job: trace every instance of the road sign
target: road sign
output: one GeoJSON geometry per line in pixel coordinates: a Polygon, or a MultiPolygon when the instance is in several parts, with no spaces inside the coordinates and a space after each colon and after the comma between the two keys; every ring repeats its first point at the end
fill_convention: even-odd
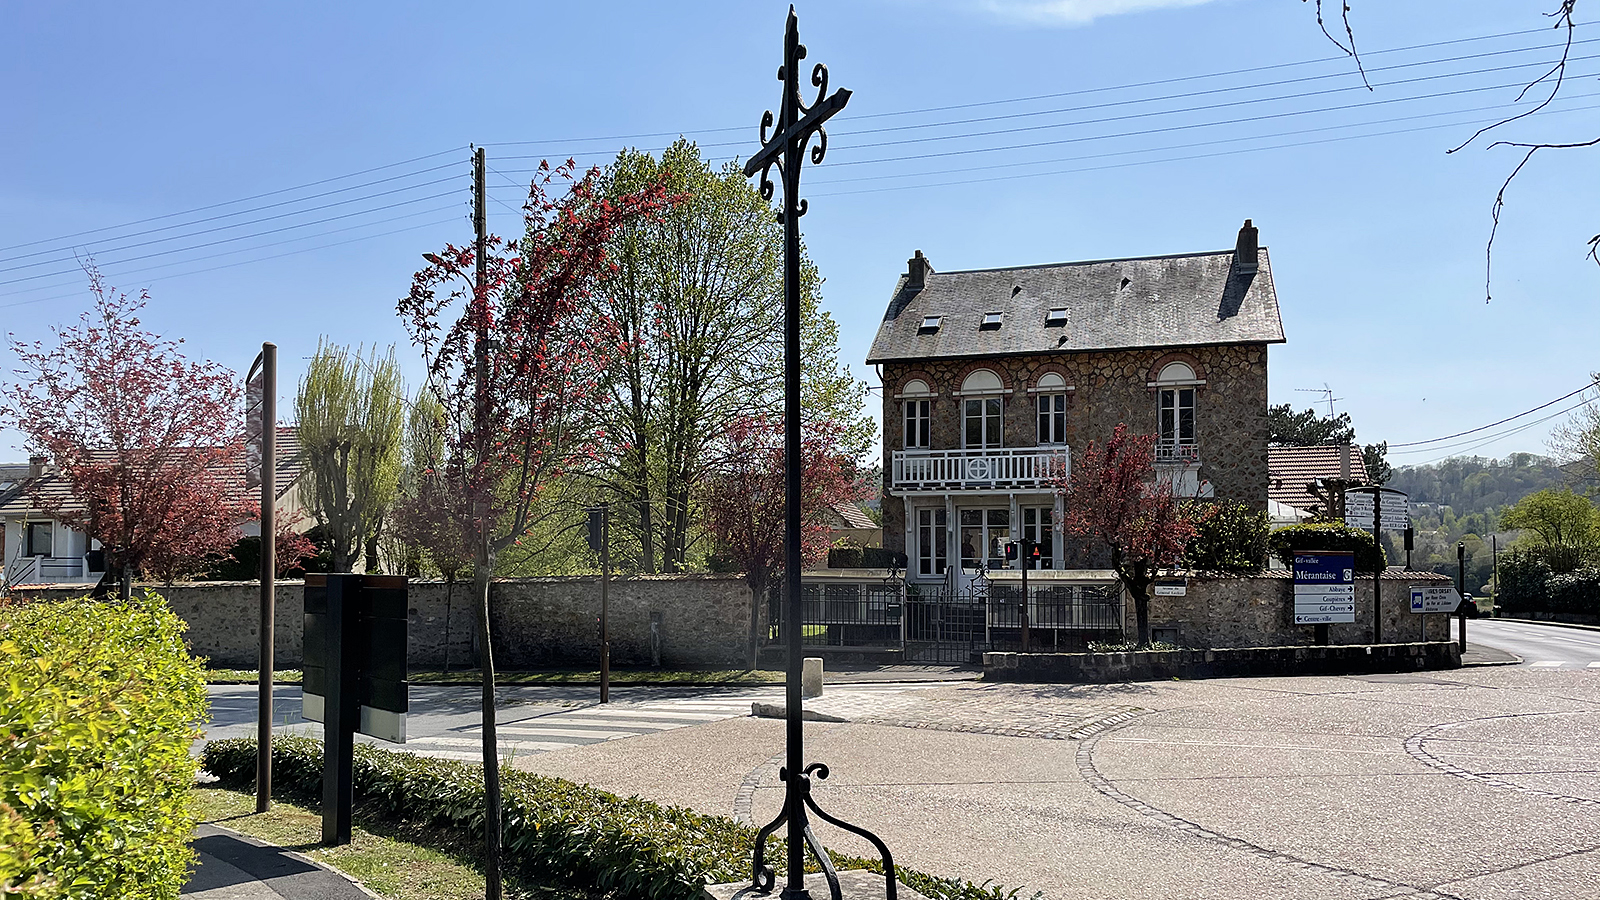
{"type": "Polygon", "coordinates": [[[1349,551],[1295,551],[1293,568],[1294,578],[1295,624],[1316,624],[1353,623],[1355,619],[1354,576],[1354,553],[1349,551]]]}
{"type": "Polygon", "coordinates": [[[265,433],[264,420],[264,367],[253,370],[246,386],[245,480],[247,489],[259,488],[263,479],[262,475],[265,433]]]}
{"type": "MultiPolygon", "coordinates": [[[[1388,489],[1379,489],[1382,493],[1379,528],[1386,531],[1403,531],[1410,526],[1408,511],[1409,505],[1408,496],[1401,492],[1388,489]]],[[[1347,525],[1369,531],[1373,528],[1374,505],[1373,492],[1366,489],[1351,489],[1345,493],[1345,521],[1347,525]]]]}
{"type": "Polygon", "coordinates": [[[1159,579],[1153,582],[1153,595],[1158,596],[1172,596],[1177,597],[1186,596],[1187,584],[1187,578],[1179,578],[1175,579],[1159,579]]]}
{"type": "Polygon", "coordinates": [[[1455,613],[1461,602],[1461,597],[1453,586],[1413,586],[1410,590],[1410,608],[1412,613],[1455,613]]]}

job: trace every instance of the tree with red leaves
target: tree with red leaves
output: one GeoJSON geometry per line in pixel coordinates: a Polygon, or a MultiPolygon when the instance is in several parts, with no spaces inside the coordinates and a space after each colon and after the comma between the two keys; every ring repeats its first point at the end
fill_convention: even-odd
{"type": "Polygon", "coordinates": [[[658,183],[627,194],[600,196],[596,168],[578,177],[573,161],[553,168],[542,162],[524,207],[524,236],[514,244],[489,236],[482,260],[475,247],[447,245],[441,252],[424,255],[428,265],[414,275],[410,293],[398,303],[398,312],[427,363],[427,388],[441,403],[442,458],[430,467],[444,497],[457,498],[468,545],[473,548],[474,593],[483,684],[483,747],[486,813],[486,881],[490,898],[499,896],[500,811],[498,757],[494,724],[494,667],[489,622],[489,587],[497,555],[526,535],[540,514],[543,489],[593,455],[599,436],[591,414],[592,396],[609,361],[620,351],[621,338],[614,324],[593,312],[592,292],[616,268],[608,256],[609,238],[622,225],[656,214],[672,201],[658,183]],[[553,197],[548,188],[558,181],[570,185],[564,194],[553,197]]]}
{"type": "Polygon", "coordinates": [[[1064,499],[1065,513],[1059,527],[1065,534],[1099,537],[1109,545],[1112,567],[1135,603],[1138,644],[1149,644],[1149,590],[1159,567],[1176,565],[1195,532],[1195,519],[1175,501],[1171,478],[1158,477],[1152,462],[1156,435],[1128,434],[1126,426],[1119,424],[1103,448],[1091,441],[1070,474],[1058,480],[1057,491],[1064,499]]]}
{"type": "MultiPolygon", "coordinates": [[[[703,524],[721,550],[740,568],[752,593],[746,663],[754,669],[759,640],[760,605],[783,571],[785,556],[785,461],[783,424],[760,416],[737,420],[727,434],[720,458],[702,488],[703,524]]],[[[821,562],[829,548],[828,515],[836,504],[859,500],[864,494],[855,467],[855,456],[844,446],[845,428],[826,421],[809,427],[802,437],[801,460],[802,515],[801,520],[802,557],[807,566],[821,562]]]]}
{"type": "Polygon", "coordinates": [[[74,326],[53,329],[57,346],[10,340],[19,361],[18,380],[4,389],[0,416],[26,435],[29,451],[43,454],[56,467],[53,479],[34,479],[30,490],[37,507],[54,518],[102,543],[109,565],[101,590],[117,577],[120,597],[129,598],[134,574],[169,580],[200,568],[207,559],[226,555],[238,537],[238,525],[257,514],[240,489],[240,439],[217,440],[241,431],[240,390],[235,373],[212,361],[191,362],[180,352],[181,341],[166,340],[142,329],[136,313],[148,303],[147,291],[134,298],[108,287],[95,267],[87,267],[95,307],[74,326]]]}

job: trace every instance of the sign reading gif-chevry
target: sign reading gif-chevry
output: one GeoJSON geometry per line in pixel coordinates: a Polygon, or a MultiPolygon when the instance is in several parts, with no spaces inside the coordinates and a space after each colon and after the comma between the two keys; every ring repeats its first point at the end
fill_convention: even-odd
{"type": "Polygon", "coordinates": [[[1319,624],[1354,623],[1355,617],[1354,554],[1349,551],[1295,551],[1293,564],[1295,624],[1319,624]]]}

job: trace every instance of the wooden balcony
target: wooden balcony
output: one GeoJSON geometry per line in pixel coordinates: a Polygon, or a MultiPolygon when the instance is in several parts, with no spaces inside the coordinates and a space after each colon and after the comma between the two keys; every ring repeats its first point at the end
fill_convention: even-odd
{"type": "Polygon", "coordinates": [[[1069,473],[1069,453],[1067,447],[1030,447],[1026,448],[994,448],[978,450],[924,450],[894,451],[891,460],[890,492],[896,494],[907,493],[1018,490],[1048,490],[1069,473]]]}

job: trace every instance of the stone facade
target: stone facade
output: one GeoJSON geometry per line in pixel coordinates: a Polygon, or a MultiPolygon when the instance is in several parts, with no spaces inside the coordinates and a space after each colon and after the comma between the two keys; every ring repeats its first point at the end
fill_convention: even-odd
{"type": "MultiPolygon", "coordinates": [[[[1158,396],[1153,383],[1165,365],[1176,362],[1188,364],[1202,383],[1196,386],[1195,435],[1199,450],[1198,480],[1210,482],[1217,498],[1237,499],[1263,511],[1267,503],[1267,344],[1248,344],[924,360],[883,363],[885,458],[904,448],[905,399],[897,399],[907,381],[922,379],[936,395],[930,403],[930,449],[960,449],[963,445],[960,389],[965,378],[977,369],[989,369],[1003,381],[1003,446],[1010,448],[1038,446],[1037,406],[1032,389],[1046,373],[1058,373],[1067,383],[1066,437],[1075,463],[1090,440],[1103,444],[1119,423],[1140,434],[1157,432],[1158,396]]],[[[907,552],[905,498],[890,496],[892,470],[885,466],[883,507],[885,548],[907,552]]],[[[1069,545],[1066,565],[1096,565],[1094,555],[1069,545]]]]}
{"type": "MultiPolygon", "coordinates": [[[[1294,624],[1293,579],[1288,571],[1270,571],[1260,576],[1235,578],[1190,577],[1185,597],[1151,597],[1150,620],[1153,636],[1191,648],[1290,646],[1313,644],[1315,626],[1294,624]]],[[[1411,585],[1449,585],[1451,580],[1437,573],[1390,571],[1383,574],[1380,595],[1383,616],[1381,638],[1384,642],[1449,641],[1450,627],[1445,614],[1420,615],[1409,611],[1411,585]]],[[[1373,582],[1370,573],[1356,577],[1356,623],[1328,625],[1330,645],[1352,645],[1372,643],[1373,582]]],[[[1125,604],[1125,635],[1136,635],[1135,612],[1131,601],[1125,604]]]]}
{"type": "MultiPolygon", "coordinates": [[[[652,615],[658,615],[661,664],[669,666],[742,666],[748,631],[750,592],[740,578],[724,576],[659,576],[611,579],[608,606],[614,665],[650,665],[652,615]]],[[[508,668],[599,665],[599,578],[589,577],[496,580],[493,585],[491,604],[498,665],[508,668]]],[[[188,626],[186,638],[193,653],[208,658],[214,667],[254,668],[257,663],[260,586],[255,582],[203,582],[147,586],[163,596],[188,626]]],[[[448,656],[452,668],[474,665],[475,618],[469,582],[458,582],[451,588],[441,581],[415,581],[411,584],[408,663],[412,669],[442,669],[448,656]]],[[[303,665],[303,581],[282,581],[276,589],[275,661],[280,670],[303,665]]],[[[23,599],[61,599],[86,593],[83,585],[16,590],[23,599]]]]}

